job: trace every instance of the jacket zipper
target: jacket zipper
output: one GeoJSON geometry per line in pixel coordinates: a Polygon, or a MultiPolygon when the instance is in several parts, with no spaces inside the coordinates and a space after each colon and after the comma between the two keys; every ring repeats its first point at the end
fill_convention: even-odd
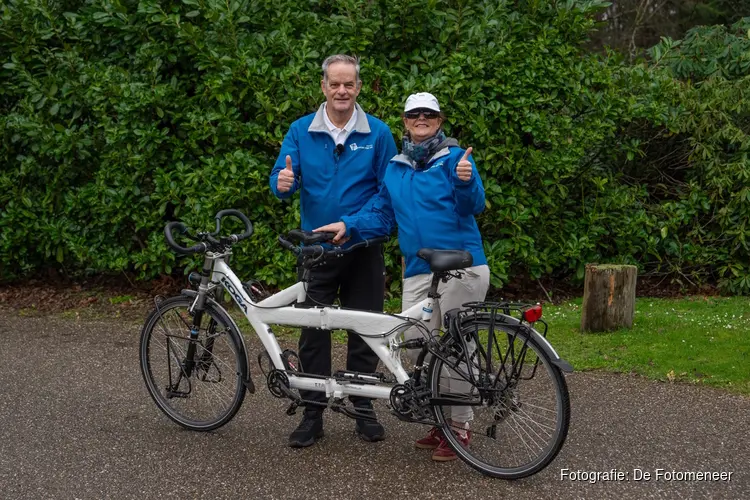
{"type": "Polygon", "coordinates": [[[339,157],[340,155],[336,153],[336,146],[335,141],[333,141],[334,145],[332,149],[332,153],[334,162],[334,174],[336,177],[338,173],[339,163],[339,157]]]}
{"type": "MultiPolygon", "coordinates": [[[[411,213],[413,214],[417,213],[416,210],[416,196],[413,196],[414,190],[414,178],[417,171],[412,168],[409,185],[409,193],[407,193],[408,198],[411,202],[411,213]],[[413,195],[409,195],[410,192],[413,195]]],[[[415,220],[415,233],[417,236],[417,240],[418,246],[417,251],[424,247],[421,238],[421,233],[418,225],[415,220]]]]}

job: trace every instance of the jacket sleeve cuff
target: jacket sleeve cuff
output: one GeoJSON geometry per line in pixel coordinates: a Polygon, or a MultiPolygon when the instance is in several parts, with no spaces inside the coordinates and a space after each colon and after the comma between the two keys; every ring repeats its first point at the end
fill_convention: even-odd
{"type": "Polygon", "coordinates": [[[353,223],[354,219],[352,216],[343,216],[342,218],[341,216],[341,220],[345,225],[345,234],[348,238],[352,236],[353,223]]]}
{"type": "Polygon", "coordinates": [[[454,185],[457,187],[467,187],[472,186],[476,179],[476,174],[473,173],[470,179],[466,181],[461,180],[461,179],[454,175],[454,185]]]}

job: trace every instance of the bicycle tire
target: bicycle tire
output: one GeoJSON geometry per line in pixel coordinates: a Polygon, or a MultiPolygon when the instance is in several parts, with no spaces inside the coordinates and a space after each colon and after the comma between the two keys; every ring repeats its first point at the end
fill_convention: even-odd
{"type": "Polygon", "coordinates": [[[193,314],[190,309],[194,299],[186,296],[176,296],[160,302],[147,318],[142,329],[139,346],[141,371],[148,391],[160,410],[173,421],[185,428],[196,431],[212,431],[228,423],[241,407],[246,393],[247,359],[240,333],[224,309],[210,304],[205,305],[197,339],[190,340],[190,331],[193,325],[193,314]],[[186,368],[185,358],[191,343],[195,345],[194,365],[192,369],[186,368]]]}
{"type": "MultiPolygon", "coordinates": [[[[445,437],[458,456],[471,467],[488,476],[510,480],[524,478],[537,473],[550,464],[560,451],[567,436],[570,420],[570,403],[567,385],[563,374],[536,340],[519,328],[498,322],[491,322],[489,314],[480,313],[462,323],[459,334],[469,336],[474,332],[489,331],[491,323],[496,333],[494,340],[505,338],[503,348],[494,347],[493,351],[507,354],[505,367],[512,365],[515,358],[520,376],[514,380],[498,366],[490,379],[495,389],[487,400],[483,400],[476,385],[471,384],[448,366],[460,359],[465,363],[466,357],[460,352],[446,362],[438,356],[432,356],[428,370],[433,398],[463,399],[467,403],[483,403],[471,408],[471,416],[468,420],[468,445],[460,440],[458,434],[463,434],[465,440],[467,426],[459,424],[468,417],[464,412],[468,405],[436,405],[432,408],[445,437]],[[450,421],[454,408],[460,413],[456,423],[450,421]],[[445,389],[446,380],[452,381],[452,388],[445,389]],[[521,441],[520,447],[513,443],[514,437],[521,441]],[[524,354],[518,350],[526,346],[524,354]],[[497,447],[496,452],[489,448],[497,447]]],[[[476,348],[471,363],[478,380],[488,373],[485,367],[486,357],[476,348]]],[[[447,334],[443,343],[459,349],[461,344],[456,335],[447,334]]],[[[463,369],[462,374],[469,375],[468,369],[463,369]]]]}

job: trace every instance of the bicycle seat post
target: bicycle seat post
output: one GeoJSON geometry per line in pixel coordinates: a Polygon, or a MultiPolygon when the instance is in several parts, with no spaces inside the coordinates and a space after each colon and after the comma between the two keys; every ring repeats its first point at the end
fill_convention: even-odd
{"type": "Polygon", "coordinates": [[[444,278],[444,272],[437,272],[433,274],[432,282],[430,288],[428,292],[428,297],[438,300],[441,296],[438,291],[439,282],[444,278]]]}

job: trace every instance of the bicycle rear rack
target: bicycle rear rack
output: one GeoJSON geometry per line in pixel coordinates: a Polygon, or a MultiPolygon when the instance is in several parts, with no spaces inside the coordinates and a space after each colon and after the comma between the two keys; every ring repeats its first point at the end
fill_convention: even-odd
{"type": "MultiPolygon", "coordinates": [[[[539,365],[539,359],[535,359],[531,373],[526,376],[520,376],[526,359],[527,347],[531,334],[524,334],[522,343],[519,347],[516,342],[519,332],[524,333],[531,329],[531,323],[526,320],[526,312],[536,305],[518,302],[499,302],[484,301],[464,303],[462,309],[446,312],[445,324],[450,335],[459,342],[465,352],[471,352],[468,341],[474,340],[476,344],[476,352],[472,355],[484,360],[486,373],[504,373],[506,380],[529,380],[533,378],[539,365]],[[504,332],[507,336],[508,346],[503,354],[494,330],[497,325],[505,326],[504,332]],[[485,344],[479,333],[477,320],[481,314],[484,320],[489,316],[489,321],[485,344]],[[468,335],[460,335],[463,325],[467,325],[476,324],[476,329],[468,335]],[[493,364],[493,352],[496,353],[497,358],[493,364]]],[[[546,338],[548,324],[534,315],[534,329],[546,338]],[[541,332],[537,325],[542,325],[541,332]]]]}
{"type": "MultiPolygon", "coordinates": [[[[477,314],[482,313],[490,314],[491,318],[497,318],[498,312],[516,319],[521,323],[525,321],[530,324],[525,317],[525,312],[538,305],[521,302],[502,302],[483,301],[479,302],[468,302],[461,305],[465,308],[462,312],[477,314]]],[[[534,329],[546,338],[548,326],[546,322],[540,318],[533,321],[534,329]],[[544,327],[541,330],[536,324],[540,324],[544,327]]]]}

